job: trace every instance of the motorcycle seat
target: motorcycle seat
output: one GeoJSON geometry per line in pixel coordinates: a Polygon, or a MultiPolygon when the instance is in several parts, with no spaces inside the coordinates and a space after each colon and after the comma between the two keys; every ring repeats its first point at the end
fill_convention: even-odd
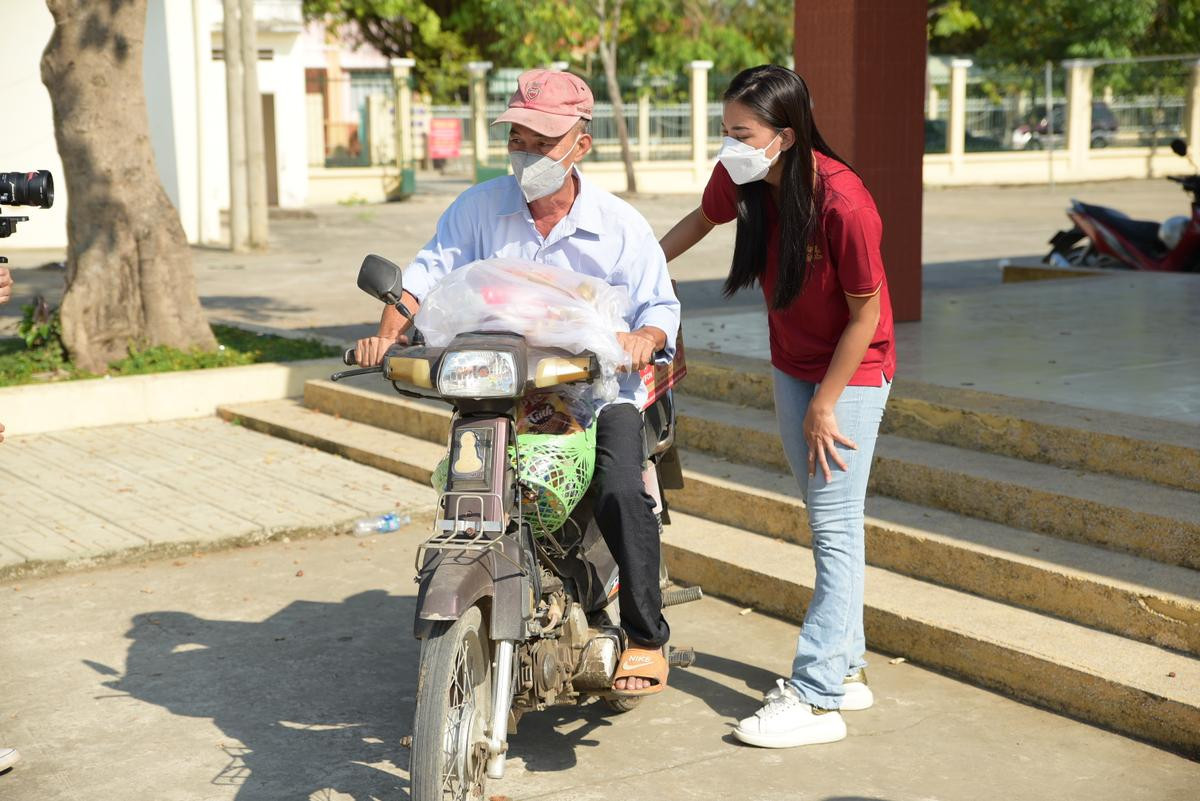
{"type": "Polygon", "coordinates": [[[1104,207],[1079,203],[1080,209],[1102,224],[1118,233],[1144,252],[1151,254],[1161,254],[1165,248],[1158,235],[1160,224],[1156,222],[1135,220],[1115,210],[1104,207]]]}

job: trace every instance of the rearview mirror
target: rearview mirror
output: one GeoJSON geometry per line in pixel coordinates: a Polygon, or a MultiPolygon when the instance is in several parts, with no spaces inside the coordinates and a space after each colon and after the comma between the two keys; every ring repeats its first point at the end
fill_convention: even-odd
{"type": "Polygon", "coordinates": [[[1187,144],[1182,138],[1175,138],[1170,144],[1171,150],[1177,155],[1183,157],[1187,156],[1188,148],[1187,144]]]}
{"type": "Polygon", "coordinates": [[[388,304],[395,304],[400,300],[402,288],[402,271],[397,265],[385,258],[375,254],[370,254],[363,260],[357,279],[357,286],[366,293],[388,304]]]}

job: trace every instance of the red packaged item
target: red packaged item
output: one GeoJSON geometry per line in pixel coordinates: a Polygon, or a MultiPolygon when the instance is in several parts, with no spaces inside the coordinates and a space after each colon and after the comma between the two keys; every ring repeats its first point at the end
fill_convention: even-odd
{"type": "Polygon", "coordinates": [[[676,336],[676,350],[673,360],[666,364],[649,364],[640,371],[641,378],[644,386],[647,390],[647,397],[641,408],[646,409],[665,393],[676,386],[687,375],[682,329],[682,324],[676,336]]]}

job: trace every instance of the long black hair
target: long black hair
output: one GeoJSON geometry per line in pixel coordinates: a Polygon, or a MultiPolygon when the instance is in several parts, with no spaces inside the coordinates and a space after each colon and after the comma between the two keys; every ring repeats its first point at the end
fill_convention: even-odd
{"type": "MultiPolygon", "coordinates": [[[[722,98],[726,102],[735,101],[745,106],[765,124],[779,131],[789,127],[796,134],[793,146],[779,155],[783,163],[779,199],[779,271],[770,305],[774,309],[783,309],[791,304],[804,287],[810,268],[809,247],[819,226],[825,191],[824,184],[813,176],[812,152],[816,151],[849,166],[824,140],[814,122],[809,90],[803,78],[792,70],[777,65],[763,65],[744,70],[733,79],[722,98]]],[[[723,290],[726,297],[761,280],[766,268],[768,237],[765,209],[769,185],[761,180],[738,186],[738,219],[733,260],[723,290]]]]}

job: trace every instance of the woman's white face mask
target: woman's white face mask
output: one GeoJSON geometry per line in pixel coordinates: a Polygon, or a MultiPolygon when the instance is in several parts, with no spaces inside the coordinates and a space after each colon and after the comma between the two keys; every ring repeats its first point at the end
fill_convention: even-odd
{"type": "Polygon", "coordinates": [[[717,156],[720,163],[724,165],[734,183],[740,185],[764,179],[770,168],[779,158],[782,148],[773,157],[767,158],[766,151],[782,136],[778,133],[775,138],[763,148],[756,148],[731,137],[725,137],[723,144],[717,156]]]}
{"type": "Polygon", "coordinates": [[[568,174],[568,169],[562,166],[562,162],[571,154],[582,136],[581,131],[572,145],[560,159],[554,160],[548,156],[522,151],[513,151],[509,153],[510,162],[515,176],[527,201],[530,202],[550,195],[563,186],[568,174]]]}

